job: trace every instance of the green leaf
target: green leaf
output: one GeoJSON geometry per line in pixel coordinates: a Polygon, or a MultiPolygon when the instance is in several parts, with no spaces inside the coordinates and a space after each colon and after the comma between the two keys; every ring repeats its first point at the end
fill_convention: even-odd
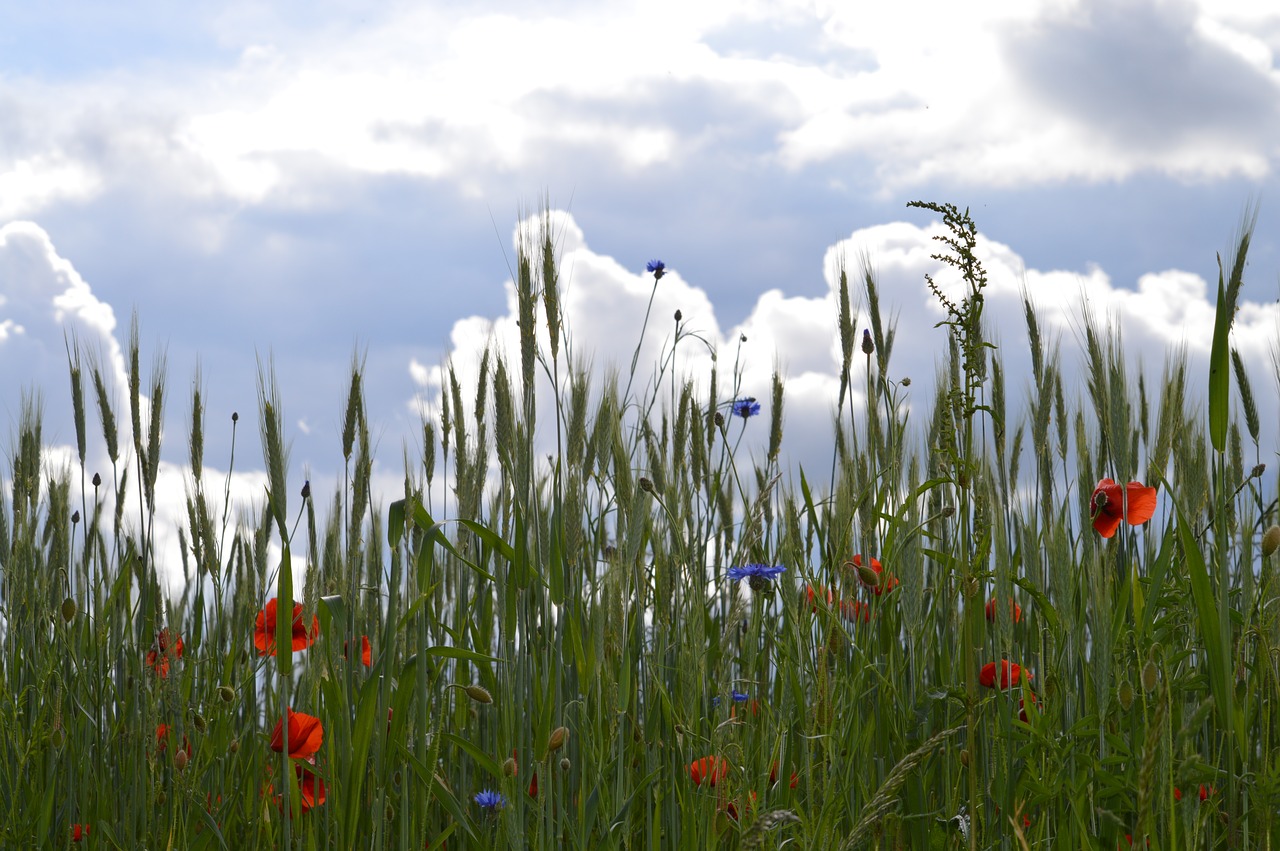
{"type": "Polygon", "coordinates": [[[1226,290],[1220,256],[1219,260],[1219,276],[1214,331],[1209,360],[1210,367],[1208,391],[1209,399],[1209,427],[1211,442],[1217,452],[1225,451],[1228,424],[1230,375],[1229,362],[1229,334],[1233,319],[1232,308],[1226,296],[1226,290]]]}

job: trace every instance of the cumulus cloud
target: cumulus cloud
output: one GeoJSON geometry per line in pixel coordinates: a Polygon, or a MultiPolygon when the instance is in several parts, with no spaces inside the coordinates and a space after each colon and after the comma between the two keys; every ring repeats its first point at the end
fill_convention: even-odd
{"type": "MultiPolygon", "coordinates": [[[[767,421],[770,377],[776,367],[786,379],[785,468],[825,469],[831,458],[831,424],[838,391],[840,352],[836,322],[838,270],[843,262],[853,286],[858,329],[869,326],[865,296],[858,291],[860,257],[868,260],[879,287],[882,319],[895,325],[897,335],[890,365],[890,379],[913,378],[907,402],[923,414],[932,405],[932,379],[946,347],[946,330],[934,327],[946,314],[924,283],[928,273],[951,298],[963,297],[963,284],[955,270],[934,260],[942,223],[893,223],[860,229],[829,247],[825,260],[827,294],[816,298],[788,296],[777,290],[762,293],[744,322],[722,331],[715,309],[700,288],[673,269],[653,288],[651,277],[592,251],[571,215],[552,213],[553,231],[563,236],[564,315],[578,353],[597,371],[618,370],[624,386],[651,291],[654,299],[633,391],[637,396],[671,346],[674,310],[680,309],[689,329],[697,329],[715,351],[722,397],[735,367],[740,372],[739,395],[754,395],[765,405],[762,420],[767,421]]],[[[1135,382],[1140,363],[1153,388],[1169,352],[1186,349],[1193,385],[1202,388],[1214,318],[1213,295],[1202,276],[1180,269],[1143,274],[1134,287],[1121,286],[1096,266],[1081,270],[1029,269],[1014,248],[979,235],[977,253],[989,276],[983,313],[1005,368],[1012,410],[1017,412],[1030,381],[1023,303],[1024,292],[1036,305],[1043,337],[1061,345],[1060,365],[1070,399],[1084,401],[1082,329],[1086,311],[1102,326],[1120,328],[1135,382]]],[[[514,364],[520,363],[515,286],[507,281],[508,311],[497,317],[470,317],[454,324],[451,357],[469,405],[483,349],[488,346],[514,364]]],[[[1260,388],[1270,372],[1270,351],[1280,317],[1280,305],[1244,302],[1237,316],[1232,338],[1260,388]]],[[[421,390],[409,406],[428,415],[438,413],[442,371],[414,361],[408,371],[421,390]]],[[[675,361],[678,373],[691,377],[704,392],[712,363],[709,348],[684,340],[675,361]]],[[[751,422],[743,448],[762,460],[768,425],[751,422]]],[[[546,424],[539,437],[539,453],[553,451],[555,441],[546,424]]],[[[548,351],[544,323],[538,320],[543,352],[548,351]]],[[[856,355],[853,369],[859,376],[863,359],[856,355]]],[[[551,423],[549,407],[538,420],[551,423]]]]}

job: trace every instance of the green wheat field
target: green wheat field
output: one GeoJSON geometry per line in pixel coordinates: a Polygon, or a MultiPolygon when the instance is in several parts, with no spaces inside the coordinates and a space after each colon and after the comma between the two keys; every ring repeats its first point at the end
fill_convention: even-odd
{"type": "MultiPolygon", "coordinates": [[[[0,510],[0,848],[142,849],[636,849],[1271,848],[1280,831],[1280,622],[1276,569],[1280,514],[1253,386],[1230,339],[1253,223],[1248,215],[1221,267],[1208,376],[1189,376],[1185,353],[1171,352],[1156,386],[1125,362],[1118,329],[1081,317],[1078,352],[1045,341],[1032,300],[1000,349],[987,342],[976,223],[952,205],[915,202],[944,221],[935,259],[965,283],[959,294],[925,279],[948,316],[936,329],[937,385],[894,378],[894,330],[871,272],[840,270],[838,328],[843,359],[829,467],[784,466],[785,383],[775,375],[770,398],[745,397],[736,366],[693,379],[674,373],[671,358],[599,381],[563,326],[554,234],[533,228],[517,255],[520,361],[485,354],[476,386],[462,386],[448,365],[439,417],[423,423],[421,445],[403,454],[404,492],[385,504],[370,492],[377,413],[366,408],[358,357],[346,392],[339,489],[319,494],[288,461],[281,390],[264,367],[257,413],[206,412],[197,382],[189,401],[187,523],[176,531],[191,580],[175,600],[157,580],[156,488],[167,387],[162,367],[142,375],[136,321],[127,354],[129,410],[116,410],[101,370],[72,343],[68,358],[79,462],[56,470],[42,464],[40,407],[28,398],[9,445],[0,510]],[[269,485],[251,515],[224,509],[229,482],[204,475],[207,430],[261,442],[269,485]],[[1030,362],[1031,391],[1011,394],[1002,362],[1030,362]],[[1084,361],[1085,385],[1065,387],[1059,365],[1067,355],[1084,361]],[[745,432],[768,452],[738,450],[745,432]],[[88,469],[89,445],[111,466],[88,469]]],[[[671,353],[692,333],[646,317],[634,334],[667,334],[671,353]]]]}

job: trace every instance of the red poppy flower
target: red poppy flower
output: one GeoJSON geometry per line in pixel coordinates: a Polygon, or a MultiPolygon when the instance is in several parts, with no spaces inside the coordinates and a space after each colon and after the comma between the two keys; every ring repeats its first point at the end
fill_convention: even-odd
{"type": "MultiPolygon", "coordinates": [[[[367,667],[371,666],[371,646],[367,635],[361,637],[362,647],[361,662],[367,667]]],[[[344,642],[343,649],[343,659],[347,658],[349,642],[344,642]]]]}
{"type": "Polygon", "coordinates": [[[1140,525],[1150,520],[1154,514],[1157,502],[1157,490],[1133,481],[1122,487],[1110,478],[1103,478],[1098,483],[1091,497],[1090,512],[1094,529],[1104,538],[1112,538],[1123,521],[1133,525],[1140,525]]]}
{"type": "Polygon", "coordinates": [[[1182,798],[1182,794],[1181,790],[1175,787],[1173,790],[1173,795],[1175,802],[1180,802],[1182,798]]]}
{"type": "MultiPolygon", "coordinates": [[[[996,610],[997,601],[993,597],[985,606],[985,617],[990,622],[995,622],[996,616],[996,610]]],[[[1009,604],[1011,616],[1014,624],[1019,623],[1022,615],[1022,611],[1020,606],[1010,598],[1009,604]]]]}
{"type": "Polygon", "coordinates": [[[177,659],[183,656],[184,647],[182,639],[176,632],[172,633],[166,628],[157,633],[155,641],[156,646],[147,653],[146,664],[155,671],[157,675],[163,678],[168,676],[171,659],[177,659]]]}
{"type": "MultiPolygon", "coordinates": [[[[1026,698],[1019,700],[1019,719],[1025,723],[1029,723],[1028,713],[1026,707],[1026,698]]],[[[1030,693],[1031,701],[1036,708],[1037,713],[1041,711],[1042,704],[1040,698],[1034,692],[1030,693]]],[[[1027,678],[1030,679],[1030,673],[1027,678]]]]}
{"type": "Polygon", "coordinates": [[[856,573],[861,584],[874,592],[876,596],[880,596],[887,591],[891,591],[900,584],[896,577],[884,577],[881,563],[875,557],[870,558],[870,566],[864,567],[862,554],[855,554],[850,562],[846,563],[846,569],[852,564],[852,568],[856,573]]]}
{"type": "MultiPolygon", "coordinates": [[[[752,716],[758,717],[760,709],[758,700],[754,699],[751,699],[748,704],[752,716]]],[[[737,701],[730,708],[730,718],[736,718],[737,701]]]]}
{"type": "MultiPolygon", "coordinates": [[[[816,613],[818,608],[815,598],[815,590],[812,585],[806,585],[807,602],[811,607],[811,612],[816,613]]],[[[819,586],[816,593],[819,595],[825,594],[828,606],[833,603],[833,595],[832,591],[824,586],[819,586]]]]}
{"type": "MultiPolygon", "coordinates": [[[[739,816],[738,810],[736,804],[731,801],[725,804],[723,808],[727,816],[732,820],[737,821],[739,816]]],[[[756,793],[753,789],[748,795],[747,808],[748,812],[754,809],[754,805],[757,797],[756,793]]]]}
{"type": "MultiPolygon", "coordinates": [[[[1008,688],[1011,682],[1017,686],[1020,682],[1023,670],[1018,664],[1011,664],[1008,660],[1001,660],[1000,689],[1008,688]]],[[[987,688],[995,688],[996,676],[996,663],[986,663],[980,671],[980,683],[987,688]]],[[[1026,676],[1029,681],[1033,678],[1032,672],[1027,671],[1026,676]]]]}
{"type": "Polygon", "coordinates": [[[316,806],[322,805],[326,799],[326,788],[323,780],[300,764],[295,766],[299,781],[299,787],[301,806],[301,811],[304,813],[316,806]]]}
{"type": "Polygon", "coordinates": [[[695,785],[701,785],[705,779],[710,786],[714,787],[720,779],[726,776],[730,768],[728,761],[723,757],[703,757],[690,764],[689,773],[695,785]]]}
{"type": "MultiPolygon", "coordinates": [[[[771,766],[769,777],[770,786],[777,784],[778,764],[775,760],[771,766]]],[[[798,776],[796,772],[791,773],[789,785],[792,790],[798,787],[798,776]]]]}
{"type": "Polygon", "coordinates": [[[1210,784],[1207,788],[1205,784],[1199,784],[1199,800],[1204,803],[1208,798],[1216,794],[1217,789],[1210,784]]]}
{"type": "MultiPolygon", "coordinates": [[[[273,597],[257,615],[255,634],[255,644],[261,656],[276,655],[275,631],[277,620],[277,599],[273,597]]],[[[316,640],[319,630],[318,616],[314,616],[310,631],[304,626],[302,616],[303,606],[296,602],[293,607],[292,634],[292,650],[296,651],[306,649],[316,640]]]]}
{"type": "MultiPolygon", "coordinates": [[[[294,712],[291,708],[287,711],[288,719],[288,749],[290,758],[305,759],[319,751],[323,741],[323,727],[320,718],[303,713],[294,712]]],[[[282,732],[282,720],[277,720],[271,739],[270,748],[279,753],[284,747],[282,732]]]]}
{"type": "Polygon", "coordinates": [[[90,824],[87,823],[83,824],[74,824],[71,828],[71,836],[72,842],[79,843],[82,839],[87,838],[90,832],[90,824]]]}
{"type": "Polygon", "coordinates": [[[537,798],[539,786],[538,783],[538,773],[535,771],[532,776],[532,778],[528,787],[528,794],[530,797],[537,798]]]}
{"type": "MultiPolygon", "coordinates": [[[[157,750],[157,754],[162,753],[166,750],[168,741],[169,729],[166,724],[159,724],[156,730],[157,750]]],[[[178,749],[186,754],[189,759],[191,755],[191,745],[186,735],[184,734],[181,747],[178,749]]]]}
{"type": "Polygon", "coordinates": [[[864,623],[869,623],[871,616],[871,609],[869,605],[857,600],[842,600],[840,604],[840,612],[843,618],[851,623],[855,624],[860,620],[864,623]]]}

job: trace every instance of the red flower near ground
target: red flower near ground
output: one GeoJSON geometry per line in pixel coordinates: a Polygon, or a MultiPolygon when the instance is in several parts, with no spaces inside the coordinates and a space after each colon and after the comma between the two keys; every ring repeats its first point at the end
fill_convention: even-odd
{"type": "Polygon", "coordinates": [[[538,796],[538,791],[539,787],[538,782],[538,773],[535,771],[532,776],[532,778],[528,787],[528,796],[535,798],[538,796]]]}
{"type": "Polygon", "coordinates": [[[1094,529],[1104,538],[1112,538],[1123,521],[1133,525],[1140,525],[1150,520],[1154,514],[1157,502],[1157,490],[1132,480],[1123,488],[1110,478],[1103,478],[1097,483],[1090,502],[1090,513],[1094,529]]]}
{"type": "Polygon", "coordinates": [[[881,563],[876,559],[872,557],[868,566],[864,567],[862,554],[855,554],[851,561],[846,563],[846,569],[851,566],[856,573],[861,584],[868,589],[873,591],[876,596],[880,596],[887,591],[891,591],[900,584],[896,577],[884,576],[881,563]]]}
{"type": "Polygon", "coordinates": [[[871,609],[869,605],[857,600],[842,600],[840,604],[840,612],[843,618],[851,623],[855,624],[860,620],[864,623],[869,623],[871,616],[871,609]]]}
{"type": "Polygon", "coordinates": [[[171,660],[183,657],[184,646],[181,637],[167,629],[163,629],[157,633],[155,641],[156,646],[147,653],[146,664],[155,671],[157,675],[163,678],[168,676],[171,660]]]}
{"type": "MultiPolygon", "coordinates": [[[[1012,664],[1007,660],[1002,660],[1000,664],[1001,669],[1000,680],[1000,689],[1008,688],[1011,682],[1014,686],[1019,684],[1024,670],[1018,664],[1012,664]]],[[[986,663],[980,671],[980,683],[987,688],[995,688],[996,678],[996,663],[986,663]]],[[[1026,671],[1026,677],[1028,681],[1033,678],[1031,671],[1026,671]]]]}
{"type": "Polygon", "coordinates": [[[1173,790],[1173,795],[1175,802],[1180,802],[1182,798],[1182,794],[1181,790],[1175,787],[1173,790]]]}
{"type": "Polygon", "coordinates": [[[74,824],[71,828],[71,836],[72,842],[79,843],[82,839],[87,838],[90,832],[90,824],[87,823],[83,824],[74,824]]]}
{"type": "MultiPolygon", "coordinates": [[[[261,656],[276,655],[275,631],[277,620],[277,599],[273,597],[257,615],[255,634],[255,644],[261,656]]],[[[308,648],[317,638],[319,631],[318,616],[313,616],[312,625],[310,631],[304,626],[302,616],[303,606],[296,602],[293,606],[292,635],[292,650],[296,651],[308,648]]]]}
{"type": "MultiPolygon", "coordinates": [[[[723,808],[727,816],[732,820],[737,821],[739,816],[738,809],[735,803],[731,801],[725,804],[723,808]]],[[[754,805],[757,797],[756,792],[753,790],[749,792],[747,807],[748,812],[754,809],[754,805]]]]}
{"type": "MultiPolygon", "coordinates": [[[[811,607],[811,612],[816,614],[818,607],[817,603],[815,600],[815,590],[812,585],[806,585],[807,602],[811,607]]],[[[824,586],[819,586],[816,595],[825,595],[828,606],[833,603],[833,595],[832,591],[824,586]]]]}
{"type": "Polygon", "coordinates": [[[322,805],[326,799],[326,790],[324,781],[301,765],[296,765],[295,769],[299,778],[299,787],[301,806],[301,811],[304,813],[316,806],[322,805]]]}
{"type": "MultiPolygon", "coordinates": [[[[997,609],[997,600],[993,598],[985,605],[985,617],[990,622],[995,622],[997,609]]],[[[1009,603],[1011,618],[1015,624],[1020,622],[1022,615],[1021,607],[1014,601],[1010,598],[1009,603]]]]}
{"type": "MultiPolygon", "coordinates": [[[[1025,699],[1020,699],[1019,704],[1019,719],[1025,723],[1029,723],[1028,713],[1027,712],[1025,699]]],[[[1034,693],[1030,693],[1031,701],[1035,707],[1037,712],[1040,712],[1042,708],[1042,703],[1039,697],[1034,693]]],[[[1030,679],[1030,675],[1028,672],[1028,679],[1030,679]]]]}
{"type": "MultiPolygon", "coordinates": [[[[287,711],[288,719],[288,750],[290,758],[303,759],[313,756],[320,748],[323,741],[323,727],[320,718],[303,713],[294,712],[291,708],[287,711]]],[[[278,719],[271,738],[270,748],[279,753],[285,746],[282,735],[282,721],[278,719]]]]}
{"type": "Polygon", "coordinates": [[[1207,787],[1203,784],[1199,784],[1199,800],[1203,802],[1207,801],[1209,797],[1216,795],[1216,788],[1211,785],[1207,787]]]}
{"type": "MultiPolygon", "coordinates": [[[[769,777],[770,786],[777,784],[778,770],[778,764],[775,760],[771,766],[769,777]]],[[[789,785],[792,790],[798,787],[798,776],[796,772],[791,772],[789,785]]]]}
{"type": "Polygon", "coordinates": [[[690,764],[689,773],[695,785],[701,785],[705,779],[710,786],[714,787],[718,781],[727,775],[730,767],[726,757],[703,757],[690,764]]]}
{"type": "MultiPolygon", "coordinates": [[[[371,650],[371,646],[367,636],[361,636],[362,647],[361,660],[364,666],[370,667],[372,663],[371,650]]],[[[343,649],[343,658],[346,659],[348,654],[349,642],[344,642],[343,649]]]]}

